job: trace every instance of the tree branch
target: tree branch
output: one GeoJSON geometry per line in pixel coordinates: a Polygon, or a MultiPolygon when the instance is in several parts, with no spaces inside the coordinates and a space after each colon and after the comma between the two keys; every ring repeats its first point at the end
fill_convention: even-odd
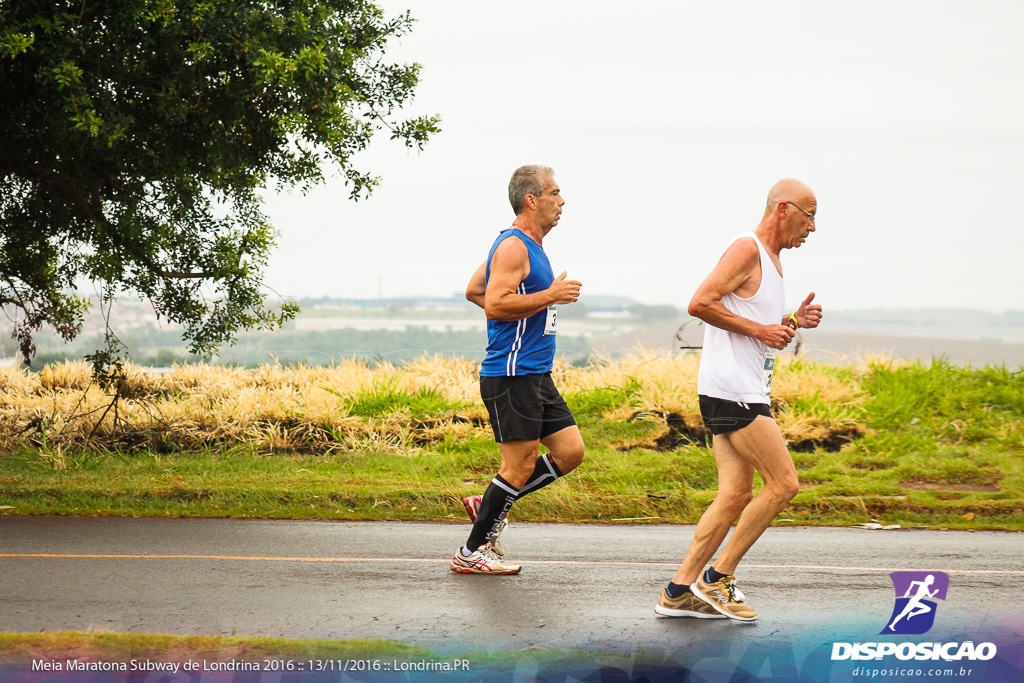
{"type": "Polygon", "coordinates": [[[99,220],[106,221],[101,208],[92,204],[83,197],[74,186],[71,178],[39,164],[17,164],[4,149],[0,147],[0,164],[10,172],[25,177],[48,182],[65,196],[86,217],[92,220],[99,220]]]}
{"type": "Polygon", "coordinates": [[[160,269],[154,269],[154,272],[161,277],[171,279],[198,279],[215,277],[216,273],[206,272],[192,273],[171,271],[167,271],[160,269]]]}
{"type": "Polygon", "coordinates": [[[172,279],[200,279],[212,277],[214,273],[204,272],[192,272],[169,271],[158,267],[151,259],[127,247],[102,212],[100,191],[111,184],[106,181],[100,181],[93,189],[93,202],[89,201],[78,192],[70,177],[38,164],[19,165],[0,147],[0,165],[6,170],[15,174],[49,183],[58,190],[73,204],[83,217],[97,222],[108,228],[108,236],[122,249],[161,277],[172,279]]]}

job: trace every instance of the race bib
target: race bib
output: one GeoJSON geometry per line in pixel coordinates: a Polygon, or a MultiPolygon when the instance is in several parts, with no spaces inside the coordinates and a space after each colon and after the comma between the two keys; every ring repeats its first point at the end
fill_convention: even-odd
{"type": "Polygon", "coordinates": [[[556,329],[557,307],[556,305],[552,305],[547,308],[544,335],[556,335],[557,333],[556,329]]]}
{"type": "Polygon", "coordinates": [[[764,358],[762,378],[762,391],[766,397],[770,395],[774,370],[776,359],[777,350],[773,349],[769,349],[765,354],[764,358]]]}

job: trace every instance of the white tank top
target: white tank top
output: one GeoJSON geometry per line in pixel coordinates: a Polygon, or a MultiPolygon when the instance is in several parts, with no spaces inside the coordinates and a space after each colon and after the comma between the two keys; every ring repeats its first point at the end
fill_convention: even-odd
{"type": "MultiPolygon", "coordinates": [[[[774,369],[776,350],[751,337],[731,332],[706,324],[698,376],[698,394],[743,403],[770,404],[771,379],[774,369]]],[[[763,324],[781,324],[785,306],[785,298],[783,280],[765,249],[753,232],[745,232],[733,240],[753,238],[760,253],[761,281],[757,292],[748,298],[742,298],[732,293],[725,295],[721,301],[729,311],[741,317],[763,324]]]]}

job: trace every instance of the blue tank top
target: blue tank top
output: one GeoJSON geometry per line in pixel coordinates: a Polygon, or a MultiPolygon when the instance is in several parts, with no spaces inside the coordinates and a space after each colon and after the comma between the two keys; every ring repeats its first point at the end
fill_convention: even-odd
{"type": "MultiPolygon", "coordinates": [[[[545,334],[547,310],[543,310],[527,318],[515,321],[487,320],[488,344],[486,356],[481,367],[481,376],[511,376],[546,373],[551,371],[555,352],[555,334],[545,334]]],[[[530,273],[520,284],[517,294],[529,294],[548,289],[555,277],[543,248],[518,229],[511,228],[501,232],[490,249],[486,263],[486,283],[490,276],[490,265],[495,251],[502,241],[512,236],[519,237],[527,247],[530,264],[530,273]]]]}

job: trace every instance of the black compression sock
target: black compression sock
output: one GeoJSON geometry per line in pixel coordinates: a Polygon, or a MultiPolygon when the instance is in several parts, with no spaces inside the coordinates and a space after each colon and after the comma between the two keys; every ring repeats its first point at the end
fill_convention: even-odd
{"type": "Polygon", "coordinates": [[[717,582],[726,577],[727,575],[719,572],[712,567],[710,567],[705,571],[704,581],[707,583],[712,584],[717,582]]]}
{"type": "Polygon", "coordinates": [[[535,469],[527,481],[520,490],[517,499],[536,491],[551,483],[563,475],[552,458],[550,453],[539,456],[535,465],[535,469]]]}
{"type": "Polygon", "coordinates": [[[687,593],[691,592],[689,585],[680,585],[670,581],[665,591],[671,599],[678,598],[687,593]]]}
{"type": "Polygon", "coordinates": [[[497,474],[484,492],[477,518],[466,545],[469,550],[474,551],[486,543],[491,533],[497,526],[515,501],[519,491],[497,474]]]}

